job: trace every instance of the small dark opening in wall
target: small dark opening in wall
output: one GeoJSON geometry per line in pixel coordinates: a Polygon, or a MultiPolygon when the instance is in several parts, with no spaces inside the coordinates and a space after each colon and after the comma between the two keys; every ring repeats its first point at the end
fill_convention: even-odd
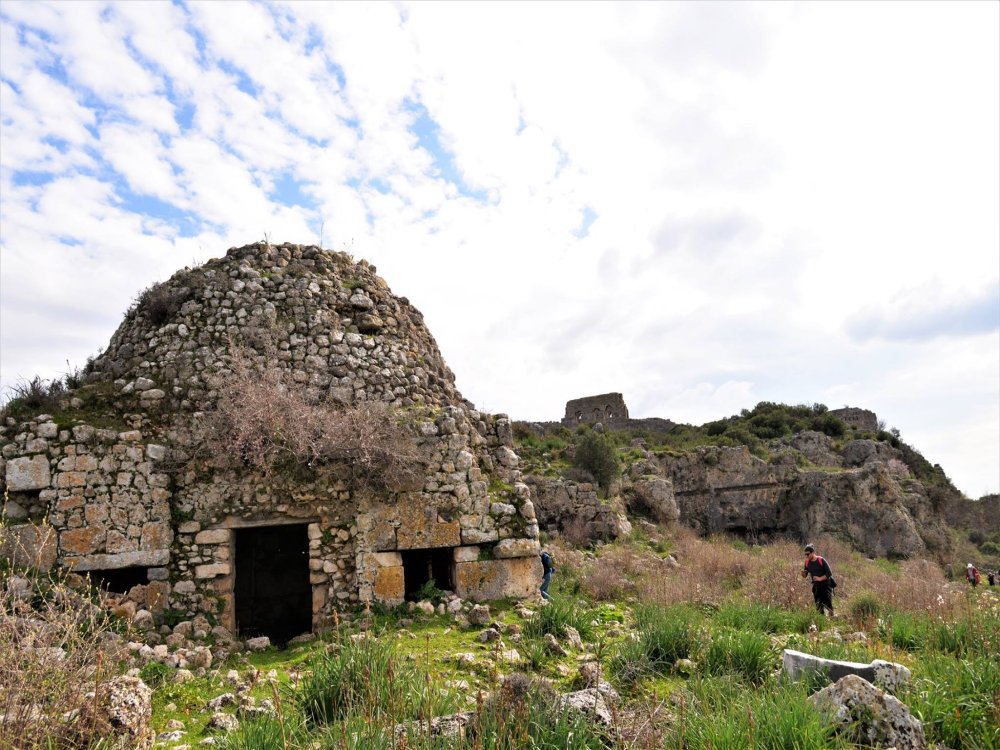
{"type": "Polygon", "coordinates": [[[275,644],[283,644],[293,637],[312,631],[312,588],[309,576],[308,540],[307,525],[295,524],[240,529],[236,530],[235,581],[235,612],[238,632],[245,637],[267,635],[275,644]]]}
{"type": "Polygon", "coordinates": [[[406,600],[411,601],[417,599],[417,592],[429,581],[433,578],[435,587],[442,590],[451,590],[455,587],[453,577],[454,571],[453,552],[452,548],[437,548],[435,549],[409,550],[401,552],[404,572],[404,587],[406,600]]]}
{"type": "Polygon", "coordinates": [[[148,567],[128,567],[127,568],[96,570],[86,572],[93,586],[115,593],[125,594],[133,587],[137,585],[144,585],[148,583],[148,567]]]}

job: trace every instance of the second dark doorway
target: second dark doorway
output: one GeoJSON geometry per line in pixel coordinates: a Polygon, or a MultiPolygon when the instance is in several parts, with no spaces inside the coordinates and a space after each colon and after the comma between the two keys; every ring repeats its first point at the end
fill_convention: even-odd
{"type": "Polygon", "coordinates": [[[417,594],[423,586],[433,579],[435,587],[442,590],[450,590],[454,588],[453,574],[454,568],[452,547],[432,549],[409,550],[401,552],[404,572],[404,587],[406,600],[410,601],[418,599],[417,594]]]}

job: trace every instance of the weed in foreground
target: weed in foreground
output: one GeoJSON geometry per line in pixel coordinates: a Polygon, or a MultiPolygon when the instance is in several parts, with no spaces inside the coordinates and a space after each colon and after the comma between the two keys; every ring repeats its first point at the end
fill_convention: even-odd
{"type": "Polygon", "coordinates": [[[311,672],[303,679],[294,700],[311,724],[329,724],[355,718],[369,724],[381,724],[389,717],[398,722],[422,719],[454,711],[454,702],[451,696],[433,688],[426,675],[400,657],[389,639],[372,635],[356,642],[348,640],[333,644],[315,660],[311,672]]]}

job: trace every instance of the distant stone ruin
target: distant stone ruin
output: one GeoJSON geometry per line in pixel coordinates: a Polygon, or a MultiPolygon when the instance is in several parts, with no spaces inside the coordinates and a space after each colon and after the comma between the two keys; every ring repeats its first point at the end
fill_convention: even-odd
{"type": "Polygon", "coordinates": [[[0,428],[0,494],[7,493],[4,517],[24,540],[33,537],[23,529],[50,527],[56,539],[48,559],[111,586],[137,591],[152,610],[208,615],[241,635],[269,635],[277,641],[330,622],[335,611],[366,601],[399,604],[430,583],[471,600],[530,596],[540,583],[538,528],[528,486],[522,482],[508,417],[481,413],[462,398],[421,315],[406,299],[394,296],[369,263],[315,247],[260,243],[230,250],[225,257],[179,273],[142,294],[84,379],[51,413],[9,418],[0,428]],[[301,403],[337,408],[381,403],[414,446],[416,471],[392,490],[353,485],[343,466],[290,459],[267,475],[257,470],[252,452],[214,450],[209,428],[237,368],[236,346],[262,378],[277,370],[283,384],[301,394],[301,403]]]}
{"type": "Polygon", "coordinates": [[[565,413],[562,424],[568,427],[572,427],[582,424],[593,424],[600,423],[607,427],[625,427],[629,420],[628,410],[621,393],[610,393],[601,395],[593,396],[567,401],[565,413]]]}
{"type": "Polygon", "coordinates": [[[840,409],[830,410],[829,414],[839,419],[849,426],[868,432],[878,432],[879,428],[877,415],[873,411],[855,407],[845,407],[840,409]]]}

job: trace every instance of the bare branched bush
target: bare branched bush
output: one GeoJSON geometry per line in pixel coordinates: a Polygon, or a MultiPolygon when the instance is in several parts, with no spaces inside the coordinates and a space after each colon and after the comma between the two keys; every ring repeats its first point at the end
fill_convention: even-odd
{"type": "Polygon", "coordinates": [[[0,747],[31,750],[56,747],[74,750],[93,747],[114,731],[101,705],[110,680],[122,671],[128,655],[123,636],[115,632],[109,616],[91,598],[89,589],[70,587],[64,574],[52,573],[40,577],[30,572],[8,568],[0,572],[0,747]]]}
{"type": "Polygon", "coordinates": [[[417,474],[419,456],[414,435],[390,406],[380,403],[366,402],[346,407],[312,399],[305,387],[295,382],[280,368],[261,369],[255,366],[244,349],[233,347],[233,369],[214,384],[220,394],[216,411],[208,419],[208,441],[210,449],[240,458],[243,464],[268,476],[280,471],[296,468],[316,469],[324,465],[357,489],[398,491],[411,485],[417,474]]]}

